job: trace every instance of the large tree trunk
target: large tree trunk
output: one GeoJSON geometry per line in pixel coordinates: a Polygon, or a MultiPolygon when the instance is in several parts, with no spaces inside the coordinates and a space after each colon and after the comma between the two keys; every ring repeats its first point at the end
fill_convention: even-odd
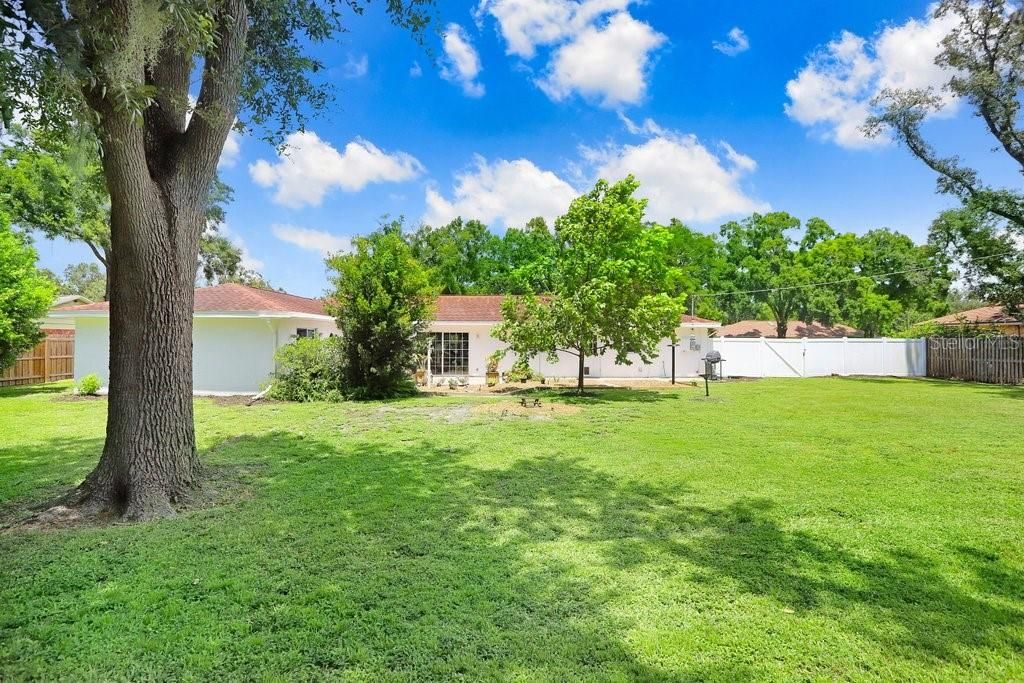
{"type": "MultiPolygon", "coordinates": [[[[109,381],[107,438],[99,464],[84,482],[91,506],[120,513],[129,520],[144,520],[173,514],[172,503],[196,483],[200,468],[195,445],[192,398],[192,333],[193,289],[203,212],[194,197],[203,195],[193,187],[183,188],[173,179],[143,183],[142,191],[127,192],[111,203],[112,252],[117,255],[107,273],[111,287],[109,381]]],[[[189,179],[195,185],[203,180],[189,179]]]]}
{"type": "Polygon", "coordinates": [[[112,510],[134,521],[172,514],[174,501],[197,482],[199,468],[193,427],[191,342],[194,281],[206,203],[217,163],[238,110],[249,22],[246,0],[218,0],[208,6],[215,41],[202,47],[202,80],[190,119],[189,96],[197,63],[194,41],[178,32],[172,20],[160,45],[148,45],[146,50],[121,50],[143,39],[139,28],[152,25],[151,4],[121,1],[103,3],[71,3],[68,16],[44,10],[46,3],[29,3],[42,25],[64,36],[69,25],[83,34],[54,43],[59,58],[85,62],[83,70],[117,60],[111,84],[105,67],[81,80],[82,97],[97,116],[89,118],[101,142],[104,175],[111,202],[111,235],[108,274],[110,301],[109,393],[106,442],[99,464],[81,485],[82,505],[97,510],[112,510]],[[148,104],[141,113],[118,94],[137,85],[147,87],[148,104]]]}

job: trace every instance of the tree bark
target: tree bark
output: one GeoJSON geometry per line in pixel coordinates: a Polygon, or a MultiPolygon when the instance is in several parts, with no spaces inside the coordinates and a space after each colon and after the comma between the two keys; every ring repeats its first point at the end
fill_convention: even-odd
{"type": "Polygon", "coordinates": [[[585,366],[585,356],[583,351],[581,348],[578,352],[579,365],[578,366],[578,377],[577,392],[582,395],[584,392],[585,366]]]}
{"type": "Polygon", "coordinates": [[[776,321],[777,335],[778,339],[782,339],[786,338],[788,330],[788,320],[789,319],[785,320],[780,319],[776,321]]]}
{"type": "Polygon", "coordinates": [[[146,520],[173,514],[173,503],[195,485],[200,468],[193,429],[192,381],[192,335],[193,287],[202,217],[191,197],[196,194],[178,186],[173,178],[162,183],[152,182],[147,191],[126,201],[112,202],[111,228],[113,260],[107,274],[111,286],[109,380],[107,438],[99,464],[85,482],[90,505],[118,513],[130,520],[146,520]]]}

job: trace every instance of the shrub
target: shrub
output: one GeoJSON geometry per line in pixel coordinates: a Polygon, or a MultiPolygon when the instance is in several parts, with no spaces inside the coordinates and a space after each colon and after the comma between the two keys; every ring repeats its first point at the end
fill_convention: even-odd
{"type": "Polygon", "coordinates": [[[85,395],[93,396],[97,395],[101,387],[101,381],[97,374],[92,373],[82,377],[79,381],[78,386],[79,393],[85,395]]]}
{"type": "Polygon", "coordinates": [[[342,390],[347,398],[358,400],[392,398],[414,394],[416,390],[412,375],[422,360],[428,324],[433,314],[435,293],[430,284],[428,272],[414,257],[408,244],[402,239],[400,223],[394,223],[355,241],[353,254],[332,256],[327,262],[334,286],[331,309],[337,319],[342,339],[342,390]]]}
{"type": "Polygon", "coordinates": [[[274,399],[299,402],[320,401],[342,401],[342,351],[341,340],[336,337],[324,338],[300,338],[279,349],[275,355],[276,369],[269,394],[274,399]]]}
{"type": "Polygon", "coordinates": [[[519,356],[506,376],[507,381],[512,382],[526,382],[536,378],[536,373],[530,368],[529,361],[525,356],[519,356]]]}

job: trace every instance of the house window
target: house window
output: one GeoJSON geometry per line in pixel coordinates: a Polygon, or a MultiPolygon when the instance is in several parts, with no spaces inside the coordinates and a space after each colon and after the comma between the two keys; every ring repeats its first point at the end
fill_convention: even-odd
{"type": "Polygon", "coordinates": [[[469,362],[469,333],[431,333],[430,373],[434,375],[451,375],[468,374],[469,362]]]}
{"type": "Polygon", "coordinates": [[[297,328],[295,337],[300,338],[319,338],[319,333],[316,328],[297,328]]]}

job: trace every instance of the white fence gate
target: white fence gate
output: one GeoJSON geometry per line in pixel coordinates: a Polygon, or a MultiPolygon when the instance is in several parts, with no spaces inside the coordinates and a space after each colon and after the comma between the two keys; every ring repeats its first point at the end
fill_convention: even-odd
{"type": "Polygon", "coordinates": [[[865,375],[911,377],[926,376],[926,339],[851,338],[805,339],[725,338],[715,338],[710,341],[713,349],[721,353],[724,363],[724,375],[738,377],[805,377],[839,375],[865,375]]]}

